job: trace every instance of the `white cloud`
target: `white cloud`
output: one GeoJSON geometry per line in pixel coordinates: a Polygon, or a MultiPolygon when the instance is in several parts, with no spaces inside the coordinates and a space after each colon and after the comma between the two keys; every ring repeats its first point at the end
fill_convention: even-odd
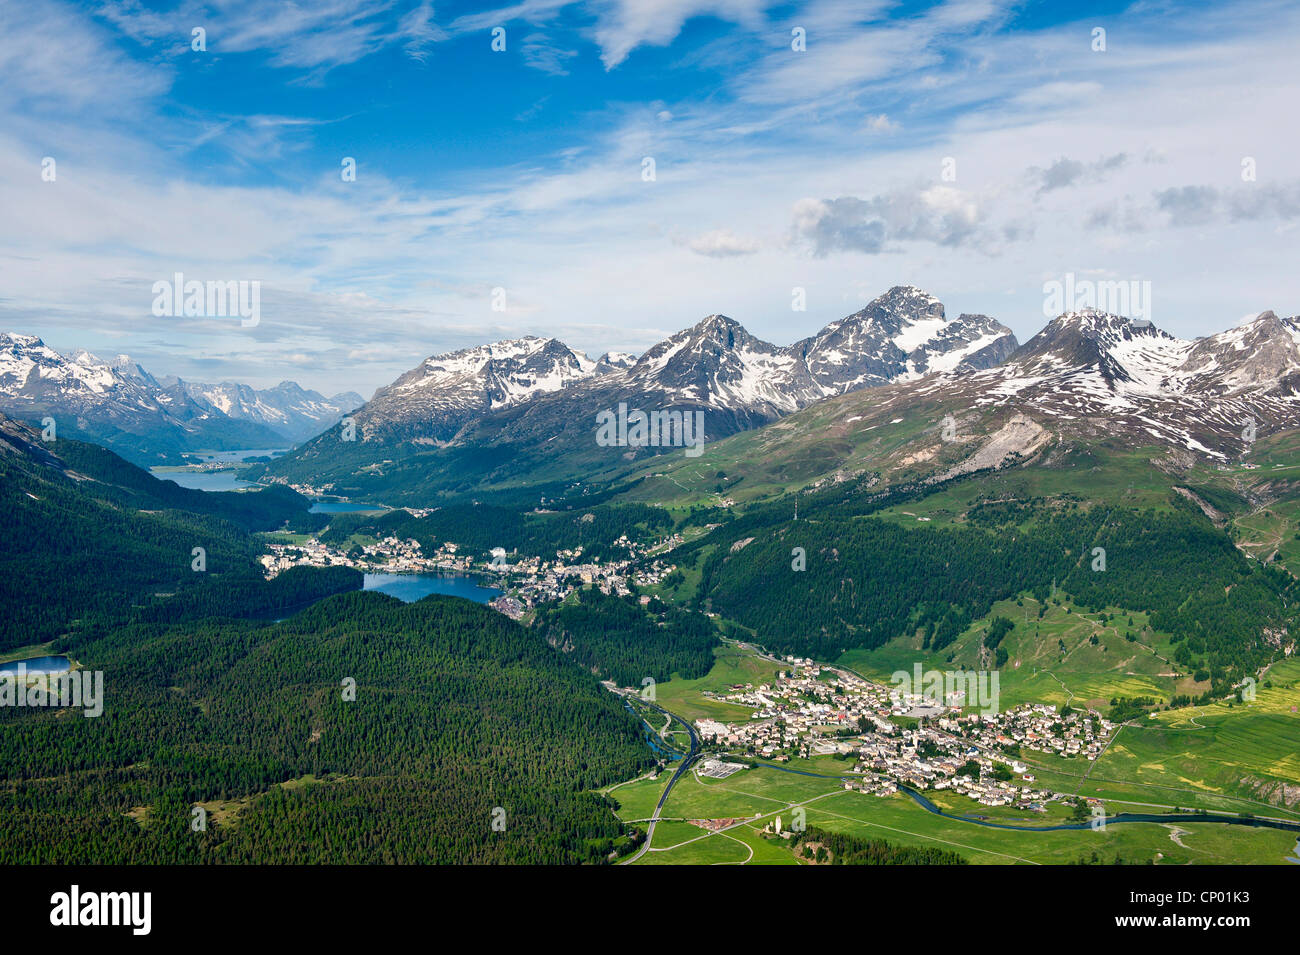
{"type": "Polygon", "coordinates": [[[139,103],[165,92],[171,85],[171,71],[164,67],[151,67],[137,63],[114,48],[108,32],[64,4],[23,0],[0,0],[0,111],[36,106],[79,114],[87,110],[119,117],[138,107],[139,103]]]}
{"type": "MultiPolygon", "coordinates": [[[[1041,275],[1100,268],[1153,280],[1165,325],[1186,336],[1222,328],[1244,311],[1300,312],[1300,282],[1272,206],[1293,201],[1300,174],[1300,133],[1283,121],[1300,97],[1300,80],[1278,69],[1300,35],[1297,12],[1269,4],[1179,14],[1180,44],[1158,30],[1159,13],[1132,12],[1123,50],[1094,56],[1077,24],[1031,34],[986,34],[1002,15],[993,3],[951,4],[902,21],[874,22],[860,4],[817,3],[797,18],[808,26],[808,53],[788,51],[788,21],[770,22],[763,50],[696,97],[610,105],[596,134],[557,135],[555,153],[518,166],[483,168],[477,184],[385,180],[374,167],[349,188],[334,172],[255,187],[225,187],[193,179],[172,148],[158,149],[158,133],[184,141],[194,127],[149,123],[169,82],[166,64],[146,70],[119,56],[102,27],[64,20],[61,6],[40,6],[42,30],[70,29],[90,82],[53,55],[38,68],[56,100],[105,117],[64,123],[32,106],[40,87],[16,70],[22,43],[0,32],[0,202],[19,228],[0,236],[0,327],[43,333],[61,348],[113,340],[162,373],[195,354],[221,365],[210,377],[274,377],[290,354],[318,356],[300,378],[320,389],[373,389],[429,353],[529,331],[557,335],[596,355],[612,347],[633,352],[710,312],[723,311],[774,342],[793,341],[896,283],[927,286],[957,311],[992,313],[1025,337],[1041,324],[1041,275]],[[148,314],[149,284],[177,269],[205,277],[260,278],[265,288],[262,326],[247,331],[155,320],[148,314]],[[38,163],[51,142],[61,150],[58,183],[40,183],[38,163]],[[491,313],[483,289],[507,287],[513,311],[491,313]],[[808,289],[809,311],[791,318],[792,286],[808,289]],[[1156,196],[1185,186],[1213,189],[1202,197],[1172,193],[1161,213],[1156,196]],[[1259,183],[1240,182],[1240,159],[1258,159],[1259,183]],[[657,181],[641,182],[640,159],[658,157],[657,181]],[[873,117],[887,117],[892,135],[863,136],[873,117]],[[942,158],[956,158],[956,181],[940,179],[942,158]],[[1119,153],[1131,158],[1112,169],[1096,165],[1119,153]]],[[[606,55],[670,35],[707,4],[668,4],[663,24],[616,16],[617,5],[593,8],[592,37],[604,18],[606,55]]],[[[289,148],[312,131],[287,116],[207,121],[248,150],[289,148]]],[[[558,32],[555,3],[528,3],[447,26],[452,36],[515,19],[584,55],[579,38],[558,32]]],[[[354,17],[301,62],[327,64],[396,34],[354,17]]],[[[736,4],[721,19],[770,16],[757,5],[736,4]]],[[[138,11],[130,21],[143,31],[160,29],[138,11]]]]}
{"type": "Polygon", "coordinates": [[[875,115],[868,115],[864,123],[864,128],[868,131],[874,133],[890,133],[895,132],[900,128],[899,124],[891,121],[887,114],[882,113],[875,115]]]}
{"type": "Polygon", "coordinates": [[[189,55],[192,28],[204,28],[208,54],[259,51],[267,53],[273,66],[323,70],[355,62],[391,44],[400,44],[411,57],[424,60],[429,46],[448,37],[433,21],[433,6],[426,0],[410,6],[393,23],[394,3],[389,0],[315,0],[311,3],[268,4],[257,0],[185,0],[166,13],[148,9],[136,0],[101,4],[98,15],[137,41],[161,45],[172,55],[189,55]]]}
{"type": "Polygon", "coordinates": [[[604,0],[594,5],[597,19],[594,36],[602,51],[601,58],[608,70],[620,65],[637,47],[644,45],[665,46],[676,38],[687,21],[693,18],[707,15],[732,23],[755,29],[763,22],[763,10],[771,4],[765,0],[604,0]]]}
{"type": "Polygon", "coordinates": [[[760,246],[757,240],[749,237],[738,236],[730,230],[719,229],[696,236],[687,242],[688,247],[697,254],[709,257],[724,258],[749,255],[757,252],[760,246]]]}

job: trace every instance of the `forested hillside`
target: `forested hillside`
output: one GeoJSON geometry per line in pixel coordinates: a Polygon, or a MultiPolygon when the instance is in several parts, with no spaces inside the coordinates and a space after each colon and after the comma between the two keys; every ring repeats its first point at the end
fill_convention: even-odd
{"type": "Polygon", "coordinates": [[[842,496],[796,522],[781,506],[764,507],[717,531],[700,543],[700,598],[714,610],[755,630],[758,640],[773,649],[829,659],[851,648],[875,648],[898,636],[923,633],[923,647],[939,651],[1000,600],[1028,591],[1042,600],[1056,587],[1090,610],[1117,607],[1149,611],[1152,626],[1184,643],[1177,656],[1187,667],[1208,668],[1217,691],[1249,674],[1276,651],[1267,634],[1280,631],[1293,617],[1294,579],[1279,569],[1248,560],[1219,529],[1179,498],[1165,511],[1091,507],[1061,502],[973,512],[966,526],[910,528],[868,515],[875,508],[852,505],[842,496]],[[796,547],[804,549],[806,570],[794,570],[796,547]]]}
{"type": "Polygon", "coordinates": [[[253,531],[277,529],[288,521],[297,529],[317,529],[324,526],[328,519],[327,515],[307,513],[312,501],[287,486],[277,485],[236,492],[213,492],[181,487],[176,482],[157,478],[106,449],[92,444],[61,440],[49,443],[48,447],[73,473],[93,479],[95,493],[122,506],[149,509],[167,508],[218,517],[253,531]]]}
{"type": "MultiPolygon", "coordinates": [[[[286,487],[239,493],[205,493],[160,481],[104,449],[61,440],[46,446],[27,440],[32,434],[10,421],[0,449],[0,506],[5,514],[5,532],[0,538],[0,596],[7,611],[0,619],[0,650],[47,640],[101,615],[117,619],[138,605],[152,604],[174,594],[208,591],[214,613],[237,614],[241,600],[269,608],[282,605],[294,583],[280,584],[275,594],[255,596],[264,583],[256,558],[259,548],[247,530],[308,521],[308,500],[286,487]],[[196,569],[195,548],[202,548],[201,569],[196,569]]],[[[302,599],[360,585],[336,577],[333,589],[319,590],[316,577],[302,599]]]]}
{"type": "Polygon", "coordinates": [[[662,683],[675,674],[688,679],[705,676],[714,662],[713,649],[718,643],[717,633],[711,621],[701,613],[670,606],[654,598],[644,609],[636,596],[622,598],[591,589],[579,591],[575,600],[540,609],[532,625],[577,664],[622,686],[640,686],[646,677],[662,683]]]}
{"type": "Polygon", "coordinates": [[[601,862],[621,838],[621,829],[605,800],[584,790],[634,775],[649,762],[638,720],[592,678],[522,627],[487,608],[453,598],[431,597],[409,606],[380,593],[353,593],[330,598],[278,625],[210,621],[122,626],[75,650],[81,666],[105,671],[105,713],[94,720],[66,712],[8,708],[0,710],[0,761],[7,779],[0,789],[0,862],[601,862]],[[223,802],[237,813],[209,818],[207,832],[191,832],[191,804],[223,802]],[[345,700],[348,678],[355,681],[355,700],[345,700]]]}

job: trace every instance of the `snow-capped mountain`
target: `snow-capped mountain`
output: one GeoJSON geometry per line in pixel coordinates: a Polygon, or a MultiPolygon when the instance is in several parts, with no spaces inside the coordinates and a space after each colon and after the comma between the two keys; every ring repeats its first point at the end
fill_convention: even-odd
{"type": "Polygon", "coordinates": [[[627,372],[624,386],[664,406],[707,406],[744,411],[771,419],[791,412],[821,397],[821,390],[815,385],[801,356],[755,338],[738,323],[723,315],[710,315],[695,326],[674,335],[648,350],[627,372]]]}
{"type": "Polygon", "coordinates": [[[239,437],[265,439],[271,435],[262,428],[241,423],[234,423],[191,400],[184,393],[167,389],[123,355],[109,363],[83,350],[64,357],[35,336],[0,334],[0,410],[20,419],[35,422],[52,417],[58,435],[98,441],[109,444],[127,456],[154,464],[183,450],[203,445],[201,438],[208,438],[207,447],[229,447],[239,437]],[[148,453],[152,442],[157,453],[148,453]]]}
{"type": "Polygon", "coordinates": [[[524,338],[431,357],[383,389],[356,413],[361,441],[342,447],[335,432],[326,433],[266,467],[269,477],[318,486],[329,485],[362,494],[371,485],[382,491],[449,486],[462,489],[486,478],[529,481],[544,472],[559,480],[606,472],[673,445],[641,445],[611,450],[595,445],[595,416],[620,408],[698,414],[706,442],[770,423],[828,397],[854,390],[942,371],[965,372],[994,362],[1017,346],[1009,330],[983,315],[946,321],[942,304],[924,292],[909,287],[892,289],[861,311],[829,326],[817,335],[783,348],[757,338],[732,318],[715,313],[646,350],[640,357],[608,354],[596,362],[554,339],[524,338]]]}
{"type": "MultiPolygon", "coordinates": [[[[57,435],[105,444],[139,465],[177,462],[184,451],[272,447],[294,440],[286,429],[275,428],[253,414],[229,413],[201,391],[178,379],[158,379],[124,354],[107,361],[81,349],[64,356],[34,336],[0,333],[0,410],[20,420],[36,422],[53,417],[57,435]]],[[[282,409],[291,406],[295,390],[306,397],[302,416],[293,422],[299,434],[310,410],[320,415],[324,409],[313,404],[311,394],[283,385],[259,394],[286,399],[282,409]]],[[[337,419],[331,417],[312,430],[323,430],[337,419]]],[[[263,408],[272,402],[262,399],[263,408]]]]}
{"type": "MultiPolygon", "coordinates": [[[[1274,464],[1300,431],[1300,318],[1281,318],[1269,310],[1236,328],[1195,340],[1178,339],[1150,323],[1091,309],[1060,314],[1001,364],[987,369],[944,372],[831,397],[740,442],[711,448],[700,461],[667,462],[655,477],[671,483],[704,473],[725,462],[729,485],[756,478],[758,484],[803,479],[822,486],[862,476],[871,488],[931,483],[993,469],[1040,465],[1076,477],[1075,494],[1088,496],[1095,472],[1106,472],[1112,455],[1119,455],[1124,469],[1146,462],[1180,479],[1200,468],[1259,468],[1269,488],[1295,487],[1287,469],[1274,464]]],[[[1186,487],[1178,492],[1208,513],[1214,509],[1186,487]]],[[[998,486],[999,498],[1027,486],[1012,480],[998,486]]]]}
{"type": "Polygon", "coordinates": [[[1191,346],[1179,369],[1186,387],[1201,393],[1231,396],[1250,391],[1264,391],[1276,394],[1288,394],[1294,390],[1294,381],[1288,381],[1300,368],[1300,317],[1280,318],[1272,311],[1265,311],[1254,319],[1232,330],[1197,341],[1191,346]]]}
{"type": "Polygon", "coordinates": [[[597,371],[605,371],[622,368],[624,369],[632,367],[636,363],[637,357],[628,353],[611,351],[604,354],[597,362],[597,371]]]}
{"type": "Polygon", "coordinates": [[[327,398],[314,390],[304,389],[295,382],[283,381],[271,388],[256,389],[244,384],[229,382],[214,384],[180,381],[179,384],[190,398],[215,409],[230,418],[252,421],[267,426],[291,442],[296,443],[321,433],[339,421],[342,416],[363,404],[365,399],[353,392],[345,392],[327,398]]]}
{"type": "MultiPolygon", "coordinates": [[[[555,339],[523,338],[432,356],[375,395],[357,414],[366,439],[394,437],[444,443],[489,415],[535,402],[562,421],[586,408],[614,407],[623,400],[649,407],[699,408],[719,417],[714,433],[729,433],[771,421],[829,395],[943,371],[988,367],[1014,350],[1016,342],[1010,331],[988,317],[964,315],[950,323],[940,302],[920,289],[898,286],[860,311],[828,326],[817,335],[783,348],[760,340],[726,315],[715,314],[655,345],[638,358],[611,352],[595,362],[555,339]]],[[[533,421],[530,433],[538,439],[544,430],[532,413],[511,416],[510,421],[533,421]]]]}
{"type": "Polygon", "coordinates": [[[65,357],[34,336],[0,333],[0,396],[7,400],[33,400],[54,392],[61,393],[70,402],[78,399],[120,401],[127,405],[145,405],[146,399],[139,385],[126,376],[118,373],[111,365],[82,350],[65,357]]]}
{"type": "Polygon", "coordinates": [[[380,389],[356,416],[366,440],[381,433],[442,443],[451,440],[465,425],[493,411],[505,409],[558,390],[596,373],[599,364],[556,340],[528,336],[430,357],[389,385],[380,389]]]}
{"type": "Polygon", "coordinates": [[[1270,310],[1240,327],[1192,341],[1177,338],[1149,323],[1093,310],[1061,314],[999,366],[965,375],[941,375],[889,396],[902,404],[920,395],[975,407],[1014,407],[1050,429],[1095,436],[1120,435],[1136,444],[1168,444],[1218,461],[1242,455],[1254,440],[1268,433],[1300,426],[1300,318],[1279,318],[1270,310]]]}
{"type": "Polygon", "coordinates": [[[1006,359],[1018,345],[1009,329],[987,316],[963,314],[953,321],[946,320],[944,305],[931,295],[913,286],[896,286],[857,312],[827,326],[818,333],[791,346],[787,351],[803,359],[823,396],[844,393],[859,388],[915,379],[936,372],[988,368],[1006,359]]]}

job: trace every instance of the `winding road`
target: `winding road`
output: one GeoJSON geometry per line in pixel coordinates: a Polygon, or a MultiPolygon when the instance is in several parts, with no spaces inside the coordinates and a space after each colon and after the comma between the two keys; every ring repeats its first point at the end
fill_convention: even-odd
{"type": "Polygon", "coordinates": [[[673,787],[680,777],[687,771],[700,752],[700,742],[697,732],[689,722],[648,700],[641,700],[646,704],[672,720],[679,722],[688,731],[690,742],[690,751],[683,759],[666,786],[648,823],[645,839],[639,850],[619,864],[631,864],[641,857],[650,848],[656,824],[659,820],[661,811],[673,787]]]}

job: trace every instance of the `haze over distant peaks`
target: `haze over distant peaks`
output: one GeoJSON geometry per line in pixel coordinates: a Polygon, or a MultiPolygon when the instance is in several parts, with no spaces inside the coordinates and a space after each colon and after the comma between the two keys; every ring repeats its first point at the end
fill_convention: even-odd
{"type": "Polygon", "coordinates": [[[230,382],[213,385],[185,381],[174,377],[157,378],[125,354],[106,361],[81,348],[64,356],[33,335],[0,333],[0,411],[29,422],[52,416],[60,437],[77,437],[110,446],[137,463],[154,464],[176,460],[185,451],[272,447],[303,440],[335,424],[341,415],[363,403],[360,396],[350,392],[327,398],[287,381],[265,391],[230,382]]]}

